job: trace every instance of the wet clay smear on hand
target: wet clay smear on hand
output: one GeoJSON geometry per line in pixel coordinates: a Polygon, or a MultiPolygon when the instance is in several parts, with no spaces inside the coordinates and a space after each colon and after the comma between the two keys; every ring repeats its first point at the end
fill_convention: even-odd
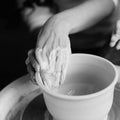
{"type": "MultiPolygon", "coordinates": [[[[47,89],[52,89],[57,88],[64,82],[67,68],[69,58],[70,54],[70,50],[67,48],[61,48],[59,47],[51,51],[49,57],[48,56],[48,61],[43,60],[42,57],[42,49],[38,49],[37,52],[37,56],[39,56],[39,58],[40,70],[36,72],[39,72],[39,74],[43,83],[47,89]]],[[[39,84],[39,81],[38,82],[39,84]]]]}

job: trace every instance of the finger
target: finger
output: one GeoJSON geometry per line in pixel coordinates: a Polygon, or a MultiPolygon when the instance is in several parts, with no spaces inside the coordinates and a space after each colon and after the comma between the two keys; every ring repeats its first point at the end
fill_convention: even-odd
{"type": "Polygon", "coordinates": [[[38,49],[37,47],[35,52],[36,58],[38,61],[42,70],[44,70],[48,69],[48,63],[46,59],[45,57],[44,59],[43,50],[39,48],[38,49]]]}
{"type": "Polygon", "coordinates": [[[64,60],[62,60],[62,52],[60,48],[58,51],[57,49],[56,56],[56,61],[55,66],[56,78],[56,82],[59,86],[59,82],[61,81],[60,77],[61,79],[60,75],[61,77],[61,67],[63,63],[64,60]]]}
{"type": "Polygon", "coordinates": [[[40,84],[40,86],[44,84],[44,83],[39,72],[36,72],[35,74],[36,82],[39,86],[40,84]]]}
{"type": "Polygon", "coordinates": [[[70,55],[68,49],[65,49],[64,52],[63,57],[64,61],[61,67],[62,71],[61,69],[62,73],[62,74],[61,78],[62,76],[61,81],[62,84],[65,79],[66,74],[68,66],[69,59],[70,55]]]}
{"type": "Polygon", "coordinates": [[[46,50],[45,49],[43,50],[44,47],[46,43],[47,39],[47,35],[45,35],[44,31],[43,33],[43,28],[42,28],[38,36],[37,40],[36,49],[35,54],[36,52],[36,57],[39,62],[39,64],[40,64],[47,61],[46,56],[46,50]]]}
{"type": "Polygon", "coordinates": [[[70,56],[71,52],[71,43],[69,37],[67,36],[66,40],[68,45],[67,48],[67,54],[69,54],[70,56]]]}
{"type": "Polygon", "coordinates": [[[49,60],[51,50],[51,46],[53,45],[51,45],[53,38],[52,34],[49,38],[48,36],[48,38],[44,44],[43,48],[42,49],[42,56],[43,60],[47,62],[49,64],[50,61],[49,60]]]}
{"type": "Polygon", "coordinates": [[[45,87],[50,88],[52,84],[51,83],[50,74],[43,70],[42,70],[40,74],[41,76],[41,78],[45,86],[45,87]]]}
{"type": "Polygon", "coordinates": [[[47,33],[44,32],[43,27],[42,27],[38,35],[36,44],[36,48],[38,48],[42,49],[46,43],[46,41],[48,37],[47,33]]]}
{"type": "Polygon", "coordinates": [[[50,68],[49,66],[51,72],[53,72],[51,73],[55,72],[55,68],[56,56],[56,51],[54,50],[52,50],[49,57],[49,64],[50,68]]]}
{"type": "Polygon", "coordinates": [[[42,67],[42,64],[44,60],[43,61],[42,54],[42,49],[38,48],[36,48],[35,53],[36,58],[41,67],[42,67]]]}
{"type": "Polygon", "coordinates": [[[65,49],[63,49],[67,52],[65,53],[69,53],[70,56],[71,52],[71,45],[70,40],[68,36],[66,36],[64,37],[65,45],[65,49]]]}
{"type": "Polygon", "coordinates": [[[120,50],[120,40],[118,40],[116,47],[117,50],[120,50]]]}
{"type": "Polygon", "coordinates": [[[65,65],[67,64],[63,63],[65,64],[62,64],[61,69],[61,74],[59,84],[62,84],[64,82],[66,74],[65,65]]]}
{"type": "Polygon", "coordinates": [[[110,47],[114,47],[116,42],[116,38],[117,40],[116,35],[113,35],[111,39],[110,46],[110,47]]]}
{"type": "Polygon", "coordinates": [[[56,38],[55,37],[53,33],[48,33],[51,34],[47,37],[49,38],[47,39],[45,44],[44,45],[43,49],[47,50],[46,51],[46,54],[49,60],[49,58],[50,54],[53,49],[53,45],[55,41],[56,38]]]}
{"type": "Polygon", "coordinates": [[[53,45],[56,39],[53,33],[51,33],[49,37],[47,38],[49,38],[46,43],[43,49],[43,54],[45,56],[43,56],[45,60],[46,58],[49,66],[49,70],[52,72],[55,72],[55,68],[56,56],[56,49],[53,49],[53,45]]]}
{"type": "Polygon", "coordinates": [[[35,70],[35,71],[39,71],[40,67],[37,60],[36,61],[34,50],[30,50],[28,53],[28,57],[26,61],[26,64],[31,64],[32,66],[35,70]]]}
{"type": "Polygon", "coordinates": [[[35,53],[36,58],[39,64],[40,64],[42,60],[41,57],[41,53],[42,49],[38,48],[36,48],[35,53]]]}
{"type": "MultiPolygon", "coordinates": [[[[47,51],[46,47],[44,47],[41,53],[42,56],[41,56],[43,60],[44,63],[46,63],[46,65],[48,65],[48,60],[49,62],[47,55],[47,51]]],[[[47,67],[47,66],[46,66],[46,67],[47,67]]]]}
{"type": "Polygon", "coordinates": [[[58,46],[58,38],[56,38],[53,43],[52,48],[53,50],[57,48],[58,46]]]}
{"type": "Polygon", "coordinates": [[[55,66],[55,70],[56,72],[60,72],[61,71],[61,67],[60,67],[63,60],[62,59],[62,52],[60,48],[59,47],[56,51],[56,57],[55,66]]]}

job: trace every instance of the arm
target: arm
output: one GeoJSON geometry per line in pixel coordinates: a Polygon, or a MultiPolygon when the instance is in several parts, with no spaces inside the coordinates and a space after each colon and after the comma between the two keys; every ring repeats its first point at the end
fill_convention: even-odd
{"type": "Polygon", "coordinates": [[[84,30],[95,24],[101,20],[105,17],[109,15],[113,10],[115,5],[114,4],[113,0],[89,0],[77,6],[67,10],[61,12],[55,15],[54,15],[48,19],[38,37],[37,47],[43,48],[43,44],[45,48],[46,47],[48,46],[50,48],[49,51],[52,47],[54,48],[57,43],[54,45],[53,43],[58,42],[58,39],[60,36],[61,40],[60,38],[61,43],[65,43],[60,45],[65,46],[67,45],[64,45],[69,43],[67,42],[64,41],[65,35],[66,37],[67,35],[72,33],[84,30]],[[56,37],[53,37],[54,36],[56,37]],[[48,43],[50,44],[47,44],[48,43]]]}
{"type": "Polygon", "coordinates": [[[114,8],[114,5],[113,0],[89,0],[85,2],[84,3],[79,5],[75,7],[64,11],[60,13],[55,16],[56,22],[58,22],[58,24],[62,22],[63,22],[64,25],[66,23],[69,28],[68,29],[69,31],[67,32],[72,33],[84,30],[100,21],[102,19],[106,16],[110,14],[114,8]]]}
{"type": "Polygon", "coordinates": [[[52,50],[58,47],[63,48],[70,48],[70,43],[68,35],[75,32],[81,31],[95,24],[101,20],[106,16],[110,14],[114,8],[114,4],[112,0],[88,0],[88,1],[81,4],[77,6],[70,9],[65,10],[57,14],[50,17],[44,25],[38,36],[38,38],[36,48],[36,57],[40,65],[40,60],[39,49],[43,49],[42,50],[41,58],[47,63],[49,63],[49,59],[48,59],[52,50]]]}

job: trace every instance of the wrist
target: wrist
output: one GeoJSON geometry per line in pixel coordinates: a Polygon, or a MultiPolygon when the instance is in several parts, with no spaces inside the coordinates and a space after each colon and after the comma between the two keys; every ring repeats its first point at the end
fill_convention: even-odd
{"type": "Polygon", "coordinates": [[[52,19],[56,28],[58,29],[58,31],[63,33],[64,31],[65,34],[69,34],[70,32],[70,26],[69,22],[68,22],[63,18],[65,17],[60,16],[62,15],[57,14],[53,16],[49,19],[52,19]]]}

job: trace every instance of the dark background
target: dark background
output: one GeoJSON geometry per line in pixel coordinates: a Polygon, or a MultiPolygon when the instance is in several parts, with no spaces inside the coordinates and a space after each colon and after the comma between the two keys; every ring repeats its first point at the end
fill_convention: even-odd
{"type": "Polygon", "coordinates": [[[19,10],[17,9],[17,5],[15,0],[5,0],[1,1],[0,2],[0,53],[0,74],[0,90],[4,88],[7,85],[16,79],[26,74],[27,74],[27,72],[25,63],[25,59],[27,58],[27,51],[35,46],[35,40],[33,40],[27,26],[26,25],[23,21],[19,10]]]}

